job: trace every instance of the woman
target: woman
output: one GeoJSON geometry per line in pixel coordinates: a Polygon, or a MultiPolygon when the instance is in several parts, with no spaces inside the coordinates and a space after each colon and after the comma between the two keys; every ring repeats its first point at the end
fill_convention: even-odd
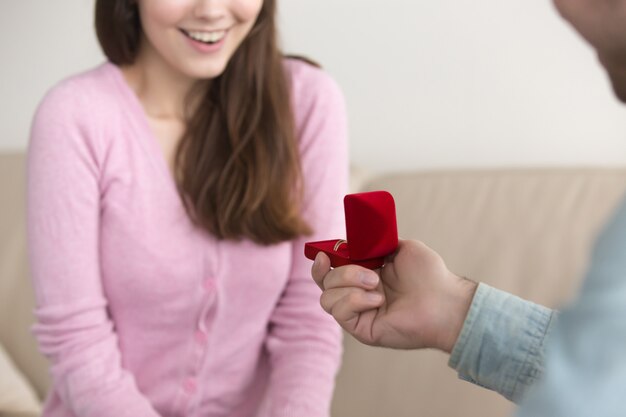
{"type": "Polygon", "coordinates": [[[109,62],[62,82],[47,94],[35,115],[29,147],[28,170],[28,216],[30,257],[37,302],[35,333],[43,353],[50,359],[53,385],[45,406],[44,416],[327,416],[340,353],[340,331],[317,307],[320,292],[308,276],[310,267],[302,255],[303,241],[336,234],[342,230],[341,200],[347,184],[347,150],[345,116],[342,96],[334,82],[322,71],[302,61],[283,58],[276,44],[275,0],[97,0],[96,5],[96,33],[109,62]]]}

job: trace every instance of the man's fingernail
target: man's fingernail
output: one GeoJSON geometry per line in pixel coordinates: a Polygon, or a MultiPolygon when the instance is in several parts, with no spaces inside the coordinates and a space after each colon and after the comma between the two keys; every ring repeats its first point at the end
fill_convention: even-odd
{"type": "Polygon", "coordinates": [[[371,286],[377,285],[379,281],[379,279],[377,275],[373,273],[361,273],[361,282],[366,285],[371,286]]]}
{"type": "Polygon", "coordinates": [[[314,260],[314,262],[313,267],[317,267],[318,263],[319,265],[321,255],[321,251],[320,253],[319,251],[314,260]]]}

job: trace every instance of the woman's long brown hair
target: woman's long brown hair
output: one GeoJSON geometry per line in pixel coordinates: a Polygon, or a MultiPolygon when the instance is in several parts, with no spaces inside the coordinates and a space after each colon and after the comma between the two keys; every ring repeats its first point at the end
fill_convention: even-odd
{"type": "MultiPolygon", "coordinates": [[[[193,93],[202,95],[187,121],[187,128],[178,146],[175,159],[175,175],[180,194],[189,216],[196,224],[219,238],[226,239],[248,238],[260,244],[273,244],[310,233],[310,228],[300,216],[302,189],[301,172],[295,124],[290,98],[289,81],[283,67],[283,57],[278,47],[276,23],[276,0],[264,0],[260,13],[251,31],[235,53],[223,73],[209,82],[203,91],[193,93]]],[[[133,0],[96,0],[96,31],[102,49],[111,62],[120,66],[134,63],[139,50],[142,30],[137,8],[133,0]]]]}

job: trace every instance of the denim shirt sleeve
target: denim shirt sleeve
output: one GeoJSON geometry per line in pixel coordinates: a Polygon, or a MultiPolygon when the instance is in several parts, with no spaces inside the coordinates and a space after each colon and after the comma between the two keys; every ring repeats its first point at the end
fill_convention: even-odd
{"type": "Polygon", "coordinates": [[[544,343],[555,321],[556,313],[548,308],[533,303],[481,283],[477,289],[461,332],[449,359],[449,366],[456,370],[460,378],[489,389],[496,391],[512,401],[519,402],[530,386],[534,384],[543,373],[544,365],[544,343]]]}
{"type": "Polygon", "coordinates": [[[626,391],[626,200],[599,237],[594,248],[589,269],[580,294],[575,301],[559,315],[559,320],[547,346],[545,378],[538,383],[524,400],[518,414],[519,417],[586,417],[590,416],[617,417],[626,417],[626,402],[624,398],[626,391]]]}

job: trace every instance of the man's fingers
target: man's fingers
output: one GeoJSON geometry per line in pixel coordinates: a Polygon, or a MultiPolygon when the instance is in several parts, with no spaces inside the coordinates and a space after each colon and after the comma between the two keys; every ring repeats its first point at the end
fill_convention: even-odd
{"type": "Polygon", "coordinates": [[[326,254],[319,252],[312,267],[311,272],[314,280],[322,290],[346,287],[356,287],[368,290],[375,289],[379,282],[379,277],[377,272],[358,266],[352,265],[348,265],[336,268],[331,270],[330,265],[330,260],[326,254]]]}
{"type": "Polygon", "coordinates": [[[355,318],[361,313],[378,307],[383,303],[384,299],[383,295],[376,291],[366,291],[360,288],[348,287],[336,288],[324,291],[320,299],[320,303],[325,311],[333,316],[338,323],[343,326],[355,318]]]}
{"type": "Polygon", "coordinates": [[[355,265],[348,265],[336,268],[329,272],[324,279],[323,284],[324,289],[327,290],[335,288],[352,287],[361,288],[367,290],[371,290],[376,288],[379,282],[379,277],[377,273],[371,270],[355,265]]]}
{"type": "Polygon", "coordinates": [[[316,256],[315,260],[312,266],[311,273],[314,280],[319,287],[324,291],[324,286],[323,282],[325,277],[330,270],[330,259],[323,252],[319,252],[316,256]]]}

